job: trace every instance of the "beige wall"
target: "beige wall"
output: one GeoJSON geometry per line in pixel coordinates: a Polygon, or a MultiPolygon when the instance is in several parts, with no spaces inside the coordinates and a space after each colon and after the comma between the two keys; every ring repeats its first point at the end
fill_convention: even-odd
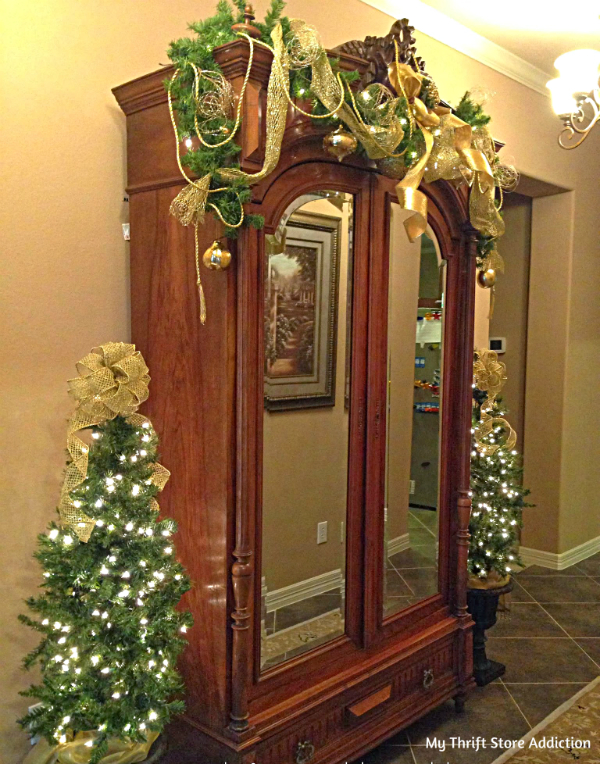
{"type": "Polygon", "coordinates": [[[510,422],[517,432],[519,451],[524,452],[523,432],[525,401],[525,381],[529,295],[529,283],[532,200],[519,194],[505,195],[504,214],[506,233],[499,242],[499,251],[504,259],[505,271],[497,280],[494,309],[490,323],[490,336],[506,338],[506,352],[499,359],[507,365],[508,379],[502,393],[503,402],[508,408],[510,422]]]}
{"type": "MultiPolygon", "coordinates": [[[[110,93],[110,87],[149,72],[168,60],[164,52],[170,40],[185,33],[186,22],[212,13],[213,4],[202,0],[105,0],[101,4],[69,0],[4,3],[2,15],[2,94],[4,107],[0,130],[3,159],[1,212],[2,218],[2,365],[1,376],[3,471],[1,490],[3,552],[1,566],[0,761],[13,764],[28,750],[25,737],[13,723],[28,703],[16,693],[29,681],[19,671],[19,661],[37,639],[15,621],[22,599],[35,591],[40,573],[31,558],[36,535],[53,515],[59,491],[64,452],[65,421],[71,409],[66,393],[66,379],[74,373],[74,363],[96,344],[129,337],[127,248],[119,229],[126,213],[122,200],[125,177],[125,122],[110,93]]],[[[418,33],[418,47],[445,98],[455,102],[469,86],[482,85],[497,93],[490,105],[495,137],[506,142],[520,170],[531,176],[573,189],[573,236],[566,242],[569,271],[565,314],[569,321],[564,343],[562,376],[564,392],[548,382],[548,371],[538,364],[538,417],[541,422],[554,415],[555,402],[561,408],[561,429],[537,449],[544,476],[559,475],[559,487],[546,497],[542,477],[534,492],[537,524],[560,526],[561,548],[600,533],[597,500],[599,448],[597,359],[600,354],[600,303],[597,298],[600,252],[596,221],[600,200],[598,183],[600,131],[575,152],[565,153],[556,146],[557,122],[547,98],[418,33]],[[563,447],[555,449],[555,437],[561,438],[563,447]]],[[[318,26],[326,46],[388,32],[392,19],[355,0],[291,0],[287,11],[318,26]]],[[[550,214],[547,223],[549,237],[559,224],[550,214]]],[[[257,2],[259,15],[267,3],[257,2]]]]}
{"type": "Polygon", "coordinates": [[[346,521],[348,445],[348,411],[345,407],[345,382],[348,260],[348,205],[344,204],[342,213],[326,200],[318,200],[303,205],[298,211],[321,214],[341,219],[337,340],[335,406],[292,411],[264,412],[263,493],[263,551],[262,574],[269,592],[327,573],[340,570],[345,576],[345,543],[342,538],[342,524],[346,521]],[[328,522],[328,542],[317,545],[317,523],[328,522]]]}
{"type": "Polygon", "coordinates": [[[420,258],[420,241],[411,244],[406,237],[403,221],[406,215],[397,204],[393,204],[390,223],[390,272],[388,340],[389,368],[388,434],[387,493],[386,499],[387,513],[386,537],[389,542],[408,533],[408,516],[411,444],[412,440],[415,367],[414,363],[415,329],[419,292],[420,258]]]}

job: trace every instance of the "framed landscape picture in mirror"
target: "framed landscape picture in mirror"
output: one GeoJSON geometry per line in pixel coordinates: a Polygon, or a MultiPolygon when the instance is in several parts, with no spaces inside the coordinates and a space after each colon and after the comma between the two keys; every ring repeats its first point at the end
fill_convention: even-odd
{"type": "Polygon", "coordinates": [[[294,212],[278,235],[266,237],[264,328],[265,364],[265,408],[271,411],[330,406],[335,406],[335,377],[337,342],[337,309],[339,286],[339,258],[341,218],[312,212],[304,212],[300,209],[294,212]]]}

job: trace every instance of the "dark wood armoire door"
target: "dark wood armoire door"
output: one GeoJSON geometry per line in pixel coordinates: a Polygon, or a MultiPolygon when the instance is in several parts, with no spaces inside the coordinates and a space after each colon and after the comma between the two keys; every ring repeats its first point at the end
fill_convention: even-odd
{"type": "MultiPolygon", "coordinates": [[[[239,447],[257,469],[249,468],[248,481],[239,486],[238,507],[252,523],[247,538],[238,541],[238,552],[245,544],[254,548],[255,560],[253,627],[242,672],[249,671],[248,706],[252,714],[288,698],[290,684],[300,690],[313,684],[314,671],[325,680],[356,661],[364,644],[365,481],[367,412],[368,308],[372,176],[366,171],[329,162],[311,162],[292,166],[260,188],[252,210],[266,217],[263,231],[245,231],[240,246],[247,278],[253,282],[252,295],[242,302],[239,321],[244,323],[240,388],[242,397],[239,447]],[[313,648],[293,655],[265,655],[264,589],[273,577],[284,580],[285,571],[276,569],[278,552],[268,546],[279,542],[269,530],[273,508],[268,499],[280,472],[289,475],[288,460],[296,459],[295,468],[309,482],[321,479],[319,475],[337,455],[324,452],[321,466],[311,475],[300,462],[309,457],[312,449],[323,448],[322,441],[338,446],[346,465],[336,472],[338,485],[331,487],[342,495],[344,541],[341,570],[344,591],[335,604],[344,624],[313,648]],[[283,218],[287,223],[287,251],[303,254],[303,249],[321,252],[324,261],[333,253],[327,251],[328,231],[336,216],[347,229],[339,231],[337,245],[337,276],[318,282],[314,324],[329,322],[330,335],[324,329],[314,341],[315,367],[328,358],[318,356],[317,344],[327,344],[327,352],[334,355],[333,381],[334,395],[322,395],[302,381],[286,397],[265,393],[286,377],[271,376],[264,385],[270,336],[268,299],[275,287],[273,274],[278,267],[290,267],[289,257],[271,251],[283,218]],[[303,452],[292,442],[284,441],[286,454],[274,446],[284,438],[290,421],[290,437],[304,437],[303,452]],[[328,311],[324,292],[330,288],[328,311]],[[335,213],[342,206],[345,214],[335,213]],[[310,391],[303,394],[302,384],[310,391]]],[[[283,289],[276,294],[278,304],[270,308],[284,321],[298,312],[294,295],[288,300],[283,289]]],[[[301,487],[288,503],[302,511],[303,501],[315,500],[314,492],[308,497],[301,487]]],[[[296,562],[284,554],[280,558],[281,566],[293,566],[296,562]]],[[[282,358],[271,364],[281,366],[290,359],[282,358]]],[[[293,490],[288,486],[280,486],[282,492],[293,490]]],[[[328,543],[337,543],[338,535],[328,543]]]]}

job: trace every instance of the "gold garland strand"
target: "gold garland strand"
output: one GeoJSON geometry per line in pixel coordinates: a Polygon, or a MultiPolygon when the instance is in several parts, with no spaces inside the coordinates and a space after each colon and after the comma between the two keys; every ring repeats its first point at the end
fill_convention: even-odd
{"type": "MultiPolygon", "coordinates": [[[[400,179],[396,189],[400,207],[414,212],[404,223],[411,242],[424,233],[427,225],[427,197],[419,188],[422,181],[431,182],[442,179],[458,182],[465,180],[470,184],[469,211],[471,223],[483,235],[494,240],[504,233],[504,225],[495,202],[495,189],[499,186],[501,204],[503,186],[502,171],[492,172],[490,164],[496,162],[493,142],[486,128],[474,129],[439,104],[432,110],[419,98],[424,78],[413,55],[416,70],[409,65],[400,63],[398,45],[394,39],[395,58],[387,72],[396,96],[406,98],[409,138],[419,129],[426,147],[418,160],[407,170],[405,164],[397,162],[407,151],[393,152],[405,136],[396,113],[394,94],[385,87],[385,94],[377,96],[387,105],[386,124],[370,125],[363,117],[351,87],[343,81],[340,73],[334,74],[326,51],[322,48],[315,30],[300,19],[290,19],[291,41],[286,49],[281,23],[272,30],[273,47],[242,32],[237,33],[247,40],[250,48],[248,64],[239,97],[234,128],[225,140],[212,144],[204,139],[197,114],[212,114],[211,109],[228,107],[226,88],[219,89],[207,106],[201,104],[200,84],[203,76],[212,81],[210,74],[191,64],[194,73],[195,129],[201,144],[208,148],[217,148],[232,141],[241,123],[244,96],[253,61],[254,42],[271,51],[273,58],[267,91],[265,154],[262,169],[251,174],[236,168],[223,168],[215,172],[227,183],[242,179],[251,186],[272,173],[279,161],[289,106],[302,115],[315,119],[325,119],[335,116],[346,126],[384,173],[400,179]],[[311,66],[311,90],[327,110],[325,114],[311,114],[296,104],[290,95],[290,70],[311,66]]],[[[168,87],[169,110],[177,145],[177,161],[181,174],[188,184],[173,201],[170,210],[184,225],[194,225],[196,271],[202,324],[206,319],[206,307],[199,269],[198,225],[203,224],[206,207],[210,207],[225,226],[238,229],[244,222],[244,208],[240,201],[240,218],[234,225],[225,220],[218,206],[208,201],[209,194],[230,190],[230,186],[210,189],[211,174],[196,180],[189,178],[182,166],[171,92],[173,82],[180,72],[176,70],[168,87]]],[[[486,264],[501,271],[502,259],[495,246],[484,259],[486,264]]],[[[515,173],[505,172],[507,178],[515,173]]]]}
{"type": "MultiPolygon", "coordinates": [[[[267,90],[265,155],[262,169],[256,173],[249,174],[239,169],[227,168],[219,171],[220,178],[231,181],[242,177],[249,183],[253,184],[258,182],[270,174],[276,167],[279,161],[283,136],[285,130],[287,115],[287,99],[289,95],[289,65],[285,56],[285,49],[281,25],[279,23],[273,30],[271,36],[273,43],[272,49],[274,60],[271,70],[267,90]]],[[[270,47],[263,42],[259,43],[268,48],[270,47]]],[[[242,36],[247,37],[243,32],[242,36]]]]}
{"type": "Polygon", "coordinates": [[[198,228],[197,223],[194,227],[195,262],[197,282],[197,288],[199,297],[200,311],[200,320],[202,325],[205,324],[207,315],[205,295],[202,284],[200,272],[199,251],[198,228]]]}
{"type": "MultiPolygon", "coordinates": [[[[209,194],[226,191],[229,187],[210,189],[211,176],[209,172],[197,181],[190,178],[185,171],[181,161],[179,145],[179,139],[172,101],[172,85],[181,70],[176,70],[171,79],[167,90],[169,112],[176,143],[176,156],[178,167],[182,176],[189,184],[175,197],[170,206],[170,213],[174,216],[185,226],[194,225],[195,261],[196,275],[200,309],[200,321],[203,326],[207,317],[206,302],[201,277],[199,258],[198,226],[204,222],[205,210],[209,194]]],[[[233,140],[240,123],[243,98],[250,73],[253,59],[253,47],[252,40],[250,37],[250,51],[249,62],[239,98],[235,126],[228,138],[218,144],[208,144],[203,140],[195,114],[195,124],[199,140],[206,146],[213,148],[219,147],[233,140]]],[[[208,206],[213,209],[223,224],[230,228],[237,229],[243,224],[245,216],[243,205],[240,201],[240,218],[238,222],[233,224],[224,219],[218,207],[209,201],[208,206]]],[[[194,72],[196,86],[195,91],[197,102],[198,98],[199,77],[198,68],[191,64],[194,72]]]]}

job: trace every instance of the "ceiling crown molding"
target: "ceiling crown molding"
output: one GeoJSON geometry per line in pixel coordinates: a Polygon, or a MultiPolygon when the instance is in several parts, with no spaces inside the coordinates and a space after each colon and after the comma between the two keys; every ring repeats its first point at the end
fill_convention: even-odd
{"type": "Polygon", "coordinates": [[[394,19],[401,13],[409,18],[411,24],[419,31],[545,96],[550,97],[546,84],[550,76],[545,72],[436,9],[417,0],[404,0],[400,3],[395,0],[360,0],[363,2],[387,14],[394,19]]]}

